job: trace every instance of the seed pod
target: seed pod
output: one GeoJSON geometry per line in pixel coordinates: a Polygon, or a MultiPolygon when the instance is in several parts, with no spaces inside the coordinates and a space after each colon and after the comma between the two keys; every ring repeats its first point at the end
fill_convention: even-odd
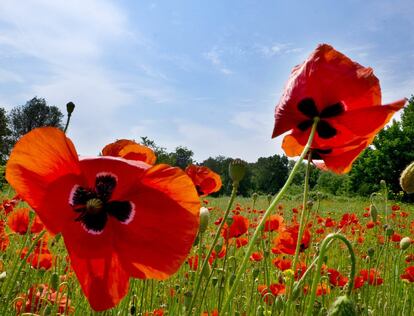
{"type": "Polygon", "coordinates": [[[58,289],[59,283],[59,275],[55,272],[53,272],[51,276],[50,283],[52,289],[56,291],[58,289]]]}
{"type": "Polygon", "coordinates": [[[345,295],[343,296],[338,297],[332,305],[328,313],[328,316],[352,316],[357,315],[356,310],[354,304],[350,299],[348,296],[345,295]]]}
{"type": "Polygon", "coordinates": [[[405,192],[410,193],[414,193],[414,162],[413,162],[409,165],[408,165],[402,173],[400,179],[400,183],[401,187],[405,192]]]}
{"type": "Polygon", "coordinates": [[[246,172],[246,162],[240,159],[236,159],[229,163],[229,175],[233,182],[233,184],[237,184],[243,179],[246,172]]]}
{"type": "Polygon", "coordinates": [[[368,247],[367,253],[370,258],[372,258],[375,252],[374,248],[370,247],[369,249],[368,247]]]}
{"type": "Polygon", "coordinates": [[[72,114],[75,108],[75,104],[72,102],[70,102],[66,104],[67,112],[70,116],[72,114]]]}

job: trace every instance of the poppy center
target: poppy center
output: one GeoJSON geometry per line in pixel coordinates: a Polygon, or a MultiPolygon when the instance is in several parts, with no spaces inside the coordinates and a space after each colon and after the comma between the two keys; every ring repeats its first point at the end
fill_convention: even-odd
{"type": "Polygon", "coordinates": [[[314,100],[311,98],[306,98],[301,100],[298,104],[298,110],[308,118],[298,124],[297,126],[301,131],[305,131],[310,128],[313,124],[313,119],[319,116],[320,120],[316,128],[317,135],[324,139],[328,139],[333,137],[337,134],[337,130],[326,120],[335,117],[341,114],[345,111],[344,105],[340,102],[330,105],[326,107],[321,111],[319,111],[314,100]]]}
{"type": "Polygon", "coordinates": [[[114,218],[123,224],[127,224],[131,222],[135,213],[135,207],[132,201],[127,201],[111,200],[112,194],[116,187],[117,183],[117,178],[115,175],[108,173],[100,173],[96,175],[95,186],[93,187],[83,187],[79,185],[75,185],[72,190],[69,200],[69,203],[75,212],[80,214],[75,220],[81,223],[82,227],[89,233],[94,234],[98,234],[102,233],[110,216],[114,218]]]}

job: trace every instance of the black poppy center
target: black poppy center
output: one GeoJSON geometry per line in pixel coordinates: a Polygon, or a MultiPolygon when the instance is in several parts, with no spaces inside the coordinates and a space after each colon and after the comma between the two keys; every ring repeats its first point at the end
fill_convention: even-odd
{"type": "Polygon", "coordinates": [[[332,118],[338,116],[344,112],[344,105],[340,102],[330,105],[326,107],[321,111],[319,111],[316,105],[314,100],[311,98],[306,98],[301,100],[298,104],[298,110],[308,118],[301,122],[297,126],[302,132],[310,128],[313,124],[313,119],[319,116],[320,120],[316,128],[317,135],[324,139],[328,139],[334,137],[337,133],[337,131],[326,119],[332,118]]]}
{"type": "Polygon", "coordinates": [[[123,201],[111,200],[112,195],[117,183],[117,178],[111,174],[104,173],[96,175],[95,186],[91,188],[89,187],[86,188],[78,185],[73,188],[69,203],[75,212],[79,213],[79,214],[75,221],[79,221],[87,232],[94,234],[100,234],[103,230],[108,220],[108,216],[112,216],[123,224],[128,224],[132,219],[134,215],[134,204],[130,201],[123,201]]]}

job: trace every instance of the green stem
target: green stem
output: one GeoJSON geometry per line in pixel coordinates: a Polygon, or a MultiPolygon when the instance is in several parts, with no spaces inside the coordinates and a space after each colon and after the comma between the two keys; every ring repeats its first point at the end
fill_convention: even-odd
{"type": "Polygon", "coordinates": [[[311,147],[317,124],[319,122],[319,118],[315,118],[308,141],[302,153],[292,169],[292,170],[286,182],[282,188],[270,204],[265,213],[263,217],[259,223],[250,241],[244,257],[240,267],[237,273],[235,280],[225,301],[223,305],[222,311],[226,312],[229,308],[230,302],[234,295],[240,281],[241,277],[244,273],[251,254],[255,246],[255,242],[261,232],[263,227],[266,220],[269,216],[271,212],[279,202],[287,190],[293,179],[301,163],[311,147]]]}
{"type": "MultiPolygon", "coordinates": [[[[191,315],[194,304],[201,285],[201,280],[203,276],[210,257],[215,246],[216,245],[223,227],[228,217],[231,208],[233,203],[236,196],[239,183],[234,181],[231,195],[225,213],[221,222],[217,230],[207,255],[204,260],[201,268],[201,272],[198,277],[194,292],[188,309],[187,314],[191,315]]],[[[207,287],[208,284],[204,285],[207,287]]],[[[198,259],[201,260],[201,258],[198,259]]]]}
{"type": "Polygon", "coordinates": [[[351,264],[351,269],[348,282],[347,295],[350,296],[354,285],[354,281],[356,269],[356,259],[354,251],[352,245],[348,239],[344,235],[336,233],[334,233],[326,236],[321,245],[320,252],[318,256],[318,261],[312,284],[309,304],[307,310],[307,316],[311,316],[313,311],[313,304],[314,304],[317,287],[319,281],[320,273],[323,262],[325,255],[326,250],[327,250],[331,240],[338,239],[342,241],[347,247],[350,254],[351,264]]]}
{"type": "Polygon", "coordinates": [[[64,133],[66,134],[70,121],[71,115],[73,114],[69,113],[67,117],[67,121],[64,129],[64,133]]]}

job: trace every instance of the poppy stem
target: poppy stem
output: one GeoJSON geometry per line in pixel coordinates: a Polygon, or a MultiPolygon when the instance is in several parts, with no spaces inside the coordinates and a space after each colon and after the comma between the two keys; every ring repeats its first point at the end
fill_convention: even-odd
{"type": "Polygon", "coordinates": [[[311,132],[307,143],[302,153],[292,169],[290,174],[286,182],[270,204],[263,216],[256,229],[251,239],[250,239],[248,247],[233,284],[220,312],[222,312],[224,315],[229,308],[230,302],[235,294],[236,290],[239,286],[240,280],[246,269],[247,264],[250,256],[255,246],[255,242],[259,236],[262,231],[264,224],[266,220],[284,195],[290,185],[300,166],[304,158],[308,152],[311,147],[314,136],[319,119],[320,118],[316,117],[312,126],[311,132]]]}
{"type": "Polygon", "coordinates": [[[313,313],[313,306],[315,299],[316,294],[317,286],[319,282],[321,268],[324,260],[325,254],[331,243],[330,242],[331,240],[338,239],[344,243],[347,247],[350,254],[351,264],[351,270],[349,276],[347,291],[348,298],[351,294],[354,285],[354,281],[356,269],[356,259],[354,251],[351,242],[343,235],[338,233],[334,233],[326,236],[321,245],[320,251],[318,256],[318,260],[316,269],[314,272],[314,277],[312,283],[309,305],[308,306],[306,313],[307,316],[311,316],[313,313]]]}
{"type": "MultiPolygon", "coordinates": [[[[202,265],[200,274],[199,274],[195,288],[194,293],[192,293],[192,298],[187,311],[187,315],[192,315],[192,309],[194,305],[198,293],[200,289],[202,279],[205,272],[204,272],[206,268],[210,258],[215,246],[216,245],[223,227],[228,217],[231,208],[237,193],[239,182],[234,181],[231,195],[225,213],[221,222],[217,230],[207,255],[204,260],[202,265]]],[[[209,279],[208,279],[205,287],[207,287],[209,279]]],[[[201,258],[198,259],[201,260],[201,258]]]]}

